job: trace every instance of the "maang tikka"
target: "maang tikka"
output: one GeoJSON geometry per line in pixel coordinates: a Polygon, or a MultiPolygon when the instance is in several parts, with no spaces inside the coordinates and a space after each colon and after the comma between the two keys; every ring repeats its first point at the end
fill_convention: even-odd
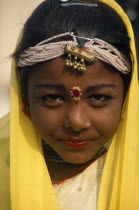
{"type": "Polygon", "coordinates": [[[77,71],[84,71],[86,70],[86,66],[85,63],[86,61],[89,65],[90,64],[94,62],[96,58],[95,58],[94,54],[87,52],[85,47],[81,48],[68,44],[65,50],[65,53],[68,54],[66,62],[66,66],[69,67],[70,67],[77,71]]]}

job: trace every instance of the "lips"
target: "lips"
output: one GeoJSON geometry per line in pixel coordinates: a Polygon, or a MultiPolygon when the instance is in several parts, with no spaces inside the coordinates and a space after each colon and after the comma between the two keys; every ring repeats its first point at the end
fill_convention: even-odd
{"type": "Polygon", "coordinates": [[[90,140],[85,139],[81,139],[72,138],[68,139],[65,139],[64,141],[67,146],[78,149],[78,148],[82,148],[86,146],[90,143],[90,140]]]}

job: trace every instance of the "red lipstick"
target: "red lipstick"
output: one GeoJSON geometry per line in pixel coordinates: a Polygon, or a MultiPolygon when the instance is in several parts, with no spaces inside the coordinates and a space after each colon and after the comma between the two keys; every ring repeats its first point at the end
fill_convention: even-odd
{"type": "Polygon", "coordinates": [[[72,138],[70,139],[66,139],[65,142],[66,145],[72,148],[79,149],[84,147],[88,145],[90,141],[88,140],[78,139],[72,138]]]}

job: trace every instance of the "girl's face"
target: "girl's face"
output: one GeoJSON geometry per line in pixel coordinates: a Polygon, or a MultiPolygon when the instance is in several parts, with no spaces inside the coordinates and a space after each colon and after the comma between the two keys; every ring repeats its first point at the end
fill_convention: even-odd
{"type": "Polygon", "coordinates": [[[111,72],[105,68],[103,64],[96,62],[86,68],[88,69],[81,74],[70,73],[72,72],[65,70],[65,60],[61,58],[56,58],[35,67],[35,71],[30,75],[28,83],[28,93],[29,107],[31,119],[35,127],[42,139],[43,139],[66,161],[72,163],[83,163],[91,159],[102,146],[113,136],[116,131],[120,121],[124,94],[124,90],[123,81],[119,74],[111,72]],[[76,104],[70,92],[70,91],[74,86],[79,87],[82,91],[82,95],[78,104],[76,104]]]}

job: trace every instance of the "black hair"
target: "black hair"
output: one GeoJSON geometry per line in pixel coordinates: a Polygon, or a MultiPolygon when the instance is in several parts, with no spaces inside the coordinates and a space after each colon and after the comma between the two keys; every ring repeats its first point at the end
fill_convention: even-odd
{"type": "MultiPolygon", "coordinates": [[[[96,0],[95,3],[99,4],[97,7],[89,6],[75,5],[77,6],[61,6],[61,1],[57,0],[48,0],[41,3],[32,14],[27,21],[24,26],[22,39],[13,56],[18,61],[19,56],[23,51],[29,47],[33,46],[46,39],[55,35],[67,32],[74,32],[75,35],[85,37],[91,38],[96,37],[101,39],[111,44],[121,51],[121,52],[128,60],[131,65],[130,50],[130,45],[129,47],[130,40],[127,34],[126,28],[123,22],[116,12],[112,8],[105,4],[96,0]]],[[[32,67],[19,67],[18,69],[21,80],[21,87],[25,94],[27,88],[27,82],[29,74],[32,72],[32,67]]],[[[131,74],[125,75],[120,73],[121,77],[123,78],[125,89],[127,89],[129,85],[131,74]]],[[[82,39],[78,39],[79,47],[82,47],[86,41],[82,39]]],[[[114,68],[106,64],[109,69],[113,71],[118,71],[114,68]]],[[[93,0],[83,0],[88,3],[88,2],[93,3],[93,0]]],[[[62,38],[55,41],[64,40],[62,36],[62,38]]],[[[68,40],[70,39],[68,36],[68,40]]]]}

